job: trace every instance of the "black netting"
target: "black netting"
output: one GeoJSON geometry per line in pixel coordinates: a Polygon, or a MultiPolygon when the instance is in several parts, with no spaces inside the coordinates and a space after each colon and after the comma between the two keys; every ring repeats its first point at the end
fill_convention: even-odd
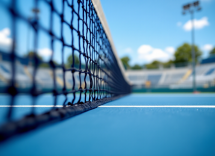
{"type": "MultiPolygon", "coordinates": [[[[16,106],[16,97],[23,93],[31,96],[33,100],[29,105],[37,105],[36,99],[46,93],[52,93],[53,97],[52,104],[53,106],[47,114],[54,110],[58,110],[54,106],[58,105],[58,97],[63,96],[65,101],[61,103],[64,107],[82,105],[86,104],[90,107],[90,103],[94,103],[98,100],[102,105],[102,100],[106,102],[110,99],[130,92],[130,87],[124,78],[112,49],[111,45],[104,30],[93,4],[90,0],[61,0],[57,1],[47,0],[36,0],[32,1],[32,14],[30,18],[27,14],[26,16],[20,6],[25,6],[24,1],[11,0],[13,1],[2,1],[0,4],[6,11],[10,20],[11,28],[11,44],[8,50],[0,48],[1,69],[0,78],[0,89],[1,93],[5,93],[10,95],[10,106],[16,106]],[[49,48],[41,52],[40,45],[45,45],[49,48]],[[44,55],[50,53],[48,58],[43,59],[40,55],[44,55]],[[21,25],[26,25],[26,29],[21,29],[21,25]],[[8,72],[9,76],[5,76],[4,72],[8,72]],[[27,50],[22,49],[23,43],[27,50]],[[22,37],[27,34],[26,38],[22,37]],[[21,51],[27,52],[22,54],[21,51]]],[[[7,120],[13,121],[14,107],[8,107],[7,120]]],[[[35,107],[32,107],[31,111],[27,113],[27,117],[35,117],[35,107]]],[[[83,110],[89,110],[85,108],[83,110]]]]}

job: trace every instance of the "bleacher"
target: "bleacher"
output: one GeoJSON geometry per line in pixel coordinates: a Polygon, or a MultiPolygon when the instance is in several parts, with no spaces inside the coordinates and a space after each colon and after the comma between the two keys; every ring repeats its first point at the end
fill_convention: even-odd
{"type": "Polygon", "coordinates": [[[11,75],[10,70],[11,72],[10,68],[10,64],[6,62],[0,62],[0,65],[1,69],[0,67],[1,76],[5,78],[7,80],[11,79],[11,75]]]}
{"type": "MultiPolygon", "coordinates": [[[[192,88],[193,82],[193,76],[192,66],[187,66],[179,67],[175,67],[168,68],[168,69],[164,68],[149,70],[145,69],[139,70],[127,70],[126,73],[128,79],[133,87],[137,89],[146,88],[166,88],[177,89],[192,88]],[[150,86],[145,85],[148,83],[150,86]]],[[[21,57],[17,59],[15,66],[17,72],[15,74],[16,84],[18,88],[25,89],[29,89],[32,87],[33,67],[29,64],[30,63],[21,57]]],[[[196,65],[196,86],[202,88],[207,88],[215,86],[215,63],[205,63],[196,65]]],[[[54,85],[53,81],[53,71],[49,68],[44,68],[38,67],[36,74],[36,81],[38,90],[49,90],[53,89],[54,85]]],[[[0,88],[6,88],[10,83],[12,73],[11,72],[11,67],[10,60],[6,55],[2,55],[0,62],[0,88]]],[[[84,88],[85,86],[84,80],[85,74],[82,73],[79,78],[79,74],[75,72],[74,76],[69,72],[65,72],[65,77],[66,89],[72,89],[73,81],[75,82],[75,89],[80,87],[84,88]],[[81,79],[81,84],[79,84],[79,79],[81,79]]],[[[64,84],[63,75],[63,71],[59,69],[55,69],[56,79],[56,85],[57,89],[62,89],[64,84]]],[[[90,79],[88,74],[86,77],[86,83],[87,87],[90,83],[90,79]]],[[[107,81],[111,81],[111,79],[108,79],[104,77],[107,81]]],[[[105,82],[101,82],[102,84],[105,82]]]]}
{"type": "Polygon", "coordinates": [[[161,87],[170,85],[171,84],[175,84],[179,82],[179,80],[186,74],[183,72],[179,72],[177,73],[169,73],[164,75],[164,78],[162,82],[160,82],[159,86],[161,87]]]}
{"type": "MultiPolygon", "coordinates": [[[[29,88],[31,84],[31,79],[29,79],[29,78],[25,73],[24,66],[17,61],[15,65],[15,67],[17,72],[15,74],[16,86],[18,86],[20,88],[29,88]]],[[[11,68],[11,64],[9,62],[1,61],[0,62],[0,74],[1,86],[5,86],[9,85],[9,83],[12,77],[11,68]]]]}
{"type": "Polygon", "coordinates": [[[211,56],[207,58],[201,60],[201,64],[203,64],[214,63],[215,61],[215,55],[214,55],[212,56],[211,56]]]}
{"type": "MultiPolygon", "coordinates": [[[[15,65],[16,71],[17,71],[15,74],[16,86],[20,89],[30,90],[32,86],[32,79],[34,72],[34,70],[32,66],[24,64],[21,64],[18,60],[15,65]]],[[[36,71],[36,84],[38,91],[43,91],[52,90],[54,86],[53,79],[53,71],[49,68],[43,68],[39,67],[36,71]]],[[[10,85],[11,75],[12,77],[11,68],[11,64],[7,61],[1,60],[0,63],[0,89],[5,88],[10,85]]],[[[57,89],[61,89],[62,91],[63,85],[63,73],[62,69],[57,69],[55,70],[56,78],[56,85],[57,89]]],[[[66,72],[65,71],[65,75],[66,89],[72,89],[73,83],[73,77],[70,71],[66,72]]],[[[80,74],[76,73],[74,75],[75,89],[79,88],[80,84],[79,83],[79,75],[80,74]]],[[[87,85],[91,84],[90,83],[89,76],[87,76],[86,79],[87,85]]],[[[81,75],[81,79],[84,83],[84,75],[82,73],[81,75]]],[[[83,82],[81,87],[85,87],[83,82]]]]}
{"type": "Polygon", "coordinates": [[[156,74],[154,75],[149,75],[147,76],[147,80],[151,82],[151,86],[155,86],[158,85],[160,79],[162,75],[163,74],[156,74]]]}
{"type": "MultiPolygon", "coordinates": [[[[130,83],[135,89],[148,88],[162,88],[181,89],[192,88],[193,84],[193,75],[192,66],[188,66],[184,67],[177,68],[161,69],[157,69],[149,70],[145,69],[139,70],[127,70],[126,73],[128,79],[129,79],[130,83]],[[150,82],[150,87],[146,86],[146,82],[150,82]]],[[[199,88],[204,88],[215,87],[215,63],[210,63],[206,64],[198,64],[196,67],[196,86],[199,88]]]]}

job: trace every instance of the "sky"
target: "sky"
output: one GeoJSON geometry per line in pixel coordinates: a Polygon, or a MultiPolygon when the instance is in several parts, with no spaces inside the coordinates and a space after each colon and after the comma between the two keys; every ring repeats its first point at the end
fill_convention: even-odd
{"type": "MultiPolygon", "coordinates": [[[[34,43],[34,32],[33,28],[29,26],[27,22],[21,19],[17,18],[17,27],[16,25],[17,30],[16,49],[16,54],[22,56],[26,54],[30,51],[35,50],[34,43]]],[[[55,40],[53,50],[51,50],[51,36],[39,28],[38,35],[38,45],[36,48],[37,53],[42,57],[44,61],[48,61],[51,59],[51,55],[53,52],[53,59],[59,63],[62,63],[62,44],[59,40],[55,40]]],[[[5,21],[0,23],[0,50],[3,50],[5,52],[10,52],[10,48],[13,41],[12,40],[13,36],[12,32],[11,17],[8,11],[4,5],[9,5],[11,0],[0,0],[0,13],[1,21],[5,21]],[[3,5],[1,5],[1,1],[3,1],[3,5]]],[[[63,32],[64,40],[66,44],[71,45],[72,39],[71,30],[69,26],[65,24],[61,25],[61,20],[59,15],[53,14],[53,23],[52,25],[53,29],[53,33],[59,38],[61,38],[61,29],[63,26],[63,32]]],[[[38,7],[40,11],[38,15],[39,22],[46,30],[50,30],[50,9],[50,5],[43,1],[38,1],[38,7]]],[[[34,8],[34,0],[17,0],[17,9],[21,16],[25,18],[34,18],[34,14],[31,9],[34,8]]],[[[72,15],[71,13],[71,9],[66,4],[63,11],[62,8],[62,0],[53,0],[54,6],[59,13],[64,12],[64,17],[66,22],[70,23],[72,15]]],[[[64,53],[63,58],[65,63],[68,57],[72,54],[72,49],[64,46],[64,53]]],[[[74,31],[74,45],[77,49],[78,45],[78,37],[76,32],[74,31]]],[[[77,15],[74,15],[73,26],[77,29],[78,24],[77,19],[77,15]]],[[[74,7],[77,13],[77,3],[75,3],[74,7]]],[[[75,51],[75,55],[79,56],[79,52],[75,51]]],[[[82,55],[81,59],[84,60],[82,55]]],[[[82,28],[80,25],[80,31],[82,28]]],[[[71,0],[68,1],[71,3],[71,0]]],[[[82,36],[82,30],[81,33],[82,36]]]]}
{"type": "MultiPolygon", "coordinates": [[[[137,63],[142,64],[150,63],[154,60],[166,61],[174,58],[174,53],[178,46],[179,46],[186,42],[191,44],[191,16],[188,12],[185,16],[182,13],[182,6],[193,1],[187,0],[117,0],[100,0],[106,17],[117,52],[120,57],[129,56],[131,60],[130,63],[133,65],[137,63]]],[[[200,0],[201,11],[195,12],[194,16],[195,38],[195,44],[199,46],[203,53],[203,57],[207,57],[209,52],[215,44],[215,0],[200,0]]]]}
{"type": "MultiPolygon", "coordinates": [[[[179,46],[186,42],[191,43],[191,28],[190,14],[182,15],[182,7],[183,5],[194,1],[184,0],[105,0],[100,0],[106,17],[117,52],[119,57],[128,56],[131,58],[130,64],[133,65],[139,63],[140,65],[152,62],[153,60],[166,61],[170,59],[174,59],[174,53],[178,46],[179,46]]],[[[209,52],[215,45],[215,0],[201,0],[200,3],[202,10],[194,13],[195,43],[203,52],[203,57],[207,57],[209,52]]],[[[26,23],[21,20],[17,22],[18,27],[17,52],[22,55],[33,49],[33,29],[29,27],[26,23]]],[[[7,49],[12,44],[11,23],[10,17],[4,7],[0,6],[0,15],[1,19],[0,26],[0,49],[7,49]]],[[[39,31],[39,41],[37,49],[38,53],[46,60],[49,60],[52,53],[50,42],[50,38],[45,32],[39,31]]],[[[40,12],[39,17],[40,22],[45,28],[49,29],[50,23],[50,8],[43,1],[39,1],[40,12]]],[[[17,4],[20,14],[28,18],[33,16],[32,11],[34,4],[32,0],[19,0],[17,4]]],[[[62,58],[61,53],[60,53],[62,46],[60,42],[55,43],[54,51],[58,51],[54,55],[54,59],[61,64],[62,58]]],[[[54,16],[54,24],[53,26],[54,32],[59,38],[61,27],[59,17],[54,16]]],[[[70,29],[64,25],[64,30],[65,42],[69,44],[71,43],[71,38],[70,29]]],[[[69,23],[71,19],[71,11],[65,6],[65,18],[69,23]]],[[[53,0],[56,8],[60,12],[62,12],[61,7],[62,9],[61,1],[57,0],[53,0]]],[[[70,49],[66,47],[64,59],[66,59],[71,53],[70,49]]],[[[10,0],[0,0],[8,4],[10,0]]],[[[77,22],[77,17],[73,20],[77,22]]],[[[78,24],[74,22],[75,27],[78,24]]]]}

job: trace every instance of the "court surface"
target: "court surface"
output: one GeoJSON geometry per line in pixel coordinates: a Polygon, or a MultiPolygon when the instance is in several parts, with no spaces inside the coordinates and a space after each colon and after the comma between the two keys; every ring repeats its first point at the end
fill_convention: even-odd
{"type": "MultiPolygon", "coordinates": [[[[162,155],[168,156],[187,155],[215,155],[215,94],[132,94],[127,96],[103,105],[100,107],[69,119],[50,125],[41,128],[19,136],[15,137],[0,145],[0,156],[21,155],[41,155],[73,155],[77,156],[81,155],[104,156],[121,155],[125,156],[162,155]]],[[[31,100],[24,96],[20,96],[17,100],[17,104],[21,106],[26,105],[26,107],[19,107],[15,108],[14,118],[18,118],[30,110],[29,101],[31,100]]],[[[1,102],[0,107],[0,121],[2,124],[5,115],[4,112],[8,108],[2,105],[10,98],[1,94],[0,99],[1,102]]],[[[51,99],[51,95],[46,95],[40,99],[39,105],[48,105],[51,99]]],[[[45,107],[39,107],[35,109],[38,114],[51,108],[45,107]]]]}

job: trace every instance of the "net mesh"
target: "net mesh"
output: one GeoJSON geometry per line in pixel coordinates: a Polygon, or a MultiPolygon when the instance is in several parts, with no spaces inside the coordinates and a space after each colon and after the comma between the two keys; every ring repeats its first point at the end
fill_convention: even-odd
{"type": "MultiPolygon", "coordinates": [[[[11,25],[11,43],[7,51],[0,48],[1,68],[0,78],[1,82],[0,89],[1,93],[6,93],[10,95],[10,106],[16,105],[16,97],[23,93],[30,95],[33,99],[31,105],[36,105],[36,99],[46,93],[52,93],[54,99],[50,111],[57,105],[58,97],[63,96],[65,101],[60,104],[64,107],[81,105],[93,103],[100,100],[102,105],[102,99],[108,99],[130,93],[130,86],[124,78],[110,43],[91,0],[63,0],[59,1],[45,0],[32,0],[32,16],[30,17],[25,15],[20,8],[26,4],[15,0],[9,2],[2,2],[0,3],[7,12],[11,25]],[[40,50],[42,41],[48,48],[40,50]],[[20,29],[20,23],[27,25],[26,29],[20,29]],[[23,45],[27,48],[26,53],[21,53],[23,45]],[[50,56],[42,58],[40,55],[46,55],[50,56]],[[42,17],[46,17],[45,21],[42,17]],[[26,38],[22,37],[26,34],[26,38]],[[9,76],[6,76],[7,71],[9,76]]],[[[7,120],[13,122],[13,117],[14,107],[8,107],[7,120]]],[[[35,107],[33,106],[27,117],[35,117],[35,107]]]]}

